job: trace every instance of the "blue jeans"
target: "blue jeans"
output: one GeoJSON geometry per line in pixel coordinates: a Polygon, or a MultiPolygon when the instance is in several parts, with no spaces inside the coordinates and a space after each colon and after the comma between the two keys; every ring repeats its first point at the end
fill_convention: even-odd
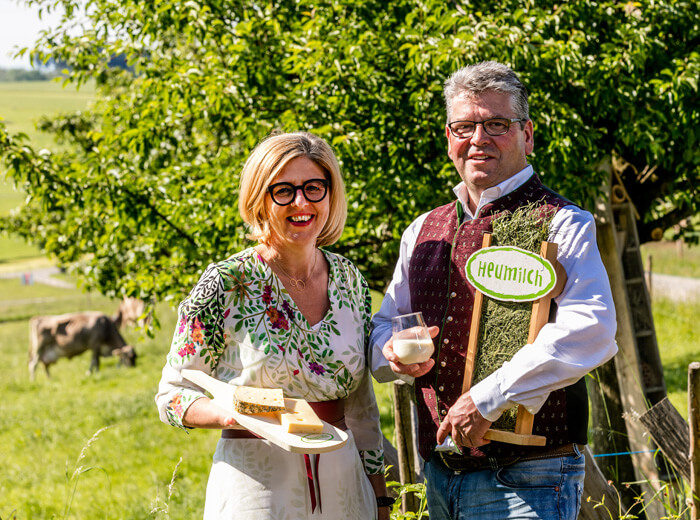
{"type": "Polygon", "coordinates": [[[500,469],[469,472],[455,472],[445,466],[436,452],[425,466],[428,508],[430,520],[493,520],[516,519],[575,520],[579,512],[584,482],[585,458],[575,446],[576,455],[520,462],[500,469]]]}

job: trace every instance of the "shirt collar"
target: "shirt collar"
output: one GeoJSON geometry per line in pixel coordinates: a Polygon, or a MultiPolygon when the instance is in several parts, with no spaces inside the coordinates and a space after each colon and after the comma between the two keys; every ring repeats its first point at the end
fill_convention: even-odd
{"type": "MultiPolygon", "coordinates": [[[[528,165],[521,171],[509,178],[494,186],[484,190],[478,203],[476,211],[476,215],[478,215],[483,206],[518,188],[528,180],[533,175],[534,171],[532,166],[528,165]]],[[[465,183],[461,182],[453,188],[453,191],[462,205],[465,212],[465,216],[470,220],[474,219],[475,215],[470,212],[468,205],[469,197],[465,183]]]]}

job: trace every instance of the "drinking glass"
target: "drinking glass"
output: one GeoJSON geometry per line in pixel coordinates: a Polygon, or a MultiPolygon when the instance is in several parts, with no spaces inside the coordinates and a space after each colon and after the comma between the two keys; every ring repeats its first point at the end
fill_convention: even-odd
{"type": "Polygon", "coordinates": [[[393,344],[393,350],[402,364],[407,364],[420,363],[428,360],[431,356],[434,350],[434,344],[426,326],[421,312],[408,314],[399,316],[392,318],[393,344]]]}

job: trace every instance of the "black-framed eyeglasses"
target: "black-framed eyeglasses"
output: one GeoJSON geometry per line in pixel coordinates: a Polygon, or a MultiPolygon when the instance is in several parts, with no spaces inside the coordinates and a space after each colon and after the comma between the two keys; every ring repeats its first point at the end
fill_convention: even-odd
{"type": "Polygon", "coordinates": [[[327,194],[329,185],[329,181],[325,179],[311,179],[306,181],[301,185],[296,185],[286,182],[282,182],[270,185],[267,189],[276,205],[285,206],[291,204],[296,197],[297,190],[301,190],[305,198],[310,202],[319,202],[324,199],[327,194]]]}
{"type": "Polygon", "coordinates": [[[491,136],[498,136],[506,134],[509,130],[511,123],[528,121],[523,118],[493,118],[482,121],[473,121],[463,120],[450,122],[447,125],[452,135],[458,138],[468,138],[472,136],[476,130],[477,125],[481,124],[485,132],[491,136]]]}

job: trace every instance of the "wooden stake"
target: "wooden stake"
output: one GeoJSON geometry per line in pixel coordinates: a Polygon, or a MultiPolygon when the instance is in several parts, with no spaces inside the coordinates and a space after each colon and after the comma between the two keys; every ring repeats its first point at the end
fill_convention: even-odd
{"type": "Polygon", "coordinates": [[[689,446],[690,472],[690,484],[692,499],[691,514],[692,520],[698,520],[700,513],[700,363],[694,362],[689,365],[688,374],[688,402],[690,439],[689,446]]]}
{"type": "MultiPolygon", "coordinates": [[[[483,302],[483,293],[477,290],[474,296],[474,304],[472,314],[472,319],[465,363],[465,369],[462,388],[462,393],[466,393],[471,387],[476,358],[478,351],[478,343],[483,302]]],[[[490,247],[492,240],[492,236],[489,232],[483,235],[482,248],[490,247]]]]}

